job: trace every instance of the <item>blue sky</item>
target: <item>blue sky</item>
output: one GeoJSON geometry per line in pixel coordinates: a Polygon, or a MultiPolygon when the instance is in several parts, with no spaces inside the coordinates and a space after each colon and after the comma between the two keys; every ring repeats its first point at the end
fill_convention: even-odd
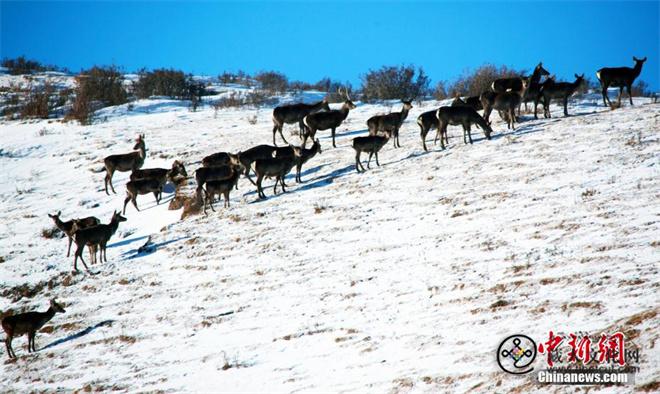
{"type": "Polygon", "coordinates": [[[293,80],[315,81],[325,76],[359,85],[359,75],[383,65],[415,64],[423,67],[434,83],[440,80],[452,81],[464,71],[486,63],[530,69],[541,59],[546,69],[561,78],[572,79],[574,73],[583,73],[595,80],[595,70],[604,66],[632,66],[632,56],[649,57],[641,76],[655,91],[660,88],[659,39],[660,1],[636,2],[421,2],[399,1],[377,2],[184,2],[10,2],[1,0],[0,57],[24,56],[43,62],[67,67],[74,71],[96,64],[116,64],[128,72],[142,68],[172,67],[199,74],[216,75],[224,70],[235,71],[241,69],[251,73],[262,70],[279,70],[293,80]]]}

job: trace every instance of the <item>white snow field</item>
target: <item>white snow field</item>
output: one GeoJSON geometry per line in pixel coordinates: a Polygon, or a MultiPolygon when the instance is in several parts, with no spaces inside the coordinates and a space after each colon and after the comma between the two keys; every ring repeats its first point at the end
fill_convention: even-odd
{"type": "MultiPolygon", "coordinates": [[[[536,386],[531,376],[519,377],[501,372],[496,361],[497,346],[508,335],[522,333],[546,341],[549,331],[599,333],[620,330],[642,350],[635,386],[589,386],[596,392],[655,391],[660,380],[658,269],[660,238],[660,106],[642,98],[611,112],[596,95],[570,102],[570,117],[564,118],[560,106],[552,105],[553,118],[535,120],[528,114],[513,132],[494,114],[494,137],[488,142],[479,129],[473,130],[474,145],[463,145],[461,127],[449,126],[450,144],[443,152],[429,140],[430,153],[422,150],[416,116],[439,105],[435,102],[416,103],[402,129],[399,150],[388,143],[366,174],[356,174],[351,138],[366,134],[366,118],[401,106],[359,104],[338,131],[337,148],[332,148],[328,131],[319,131],[323,152],[305,165],[300,185],[289,175],[287,193],[273,195],[271,180],[265,189],[268,199],[259,202],[253,185],[243,177],[228,209],[216,202],[214,211],[180,220],[182,210],[167,210],[174,191],[169,186],[159,206],[151,195],[139,196],[140,213],[131,204],[108,248],[108,263],[89,265],[95,274],[72,274],[73,256],[66,258],[66,238],[45,238],[41,232],[54,226],[47,214],[61,210],[63,219],[95,215],[107,224],[113,211],[122,208],[128,172],[114,174],[115,196],[103,192],[102,160],[106,155],[129,152],[138,133],[145,134],[147,157],[144,167],[169,166],[174,159],[183,160],[191,177],[203,156],[218,151],[237,151],[272,142],[271,108],[214,110],[208,105],[193,114],[182,102],[156,99],[100,110],[92,126],[49,120],[0,122],[0,311],[46,310],[49,298],[58,297],[67,313],[56,315],[36,337],[37,353],[28,354],[26,336],[14,339],[15,361],[1,347],[0,391],[98,390],[188,392],[497,392],[566,391],[566,386],[536,386]],[[138,252],[150,236],[150,248],[138,252]]],[[[298,126],[286,125],[286,137],[298,126]]],[[[308,93],[309,101],[322,96],[308,93]]]]}

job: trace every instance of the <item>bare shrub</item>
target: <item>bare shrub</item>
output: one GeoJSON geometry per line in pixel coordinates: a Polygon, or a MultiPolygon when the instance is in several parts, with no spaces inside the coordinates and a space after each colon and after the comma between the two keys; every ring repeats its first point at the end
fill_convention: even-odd
{"type": "Polygon", "coordinates": [[[420,98],[428,95],[430,91],[429,86],[430,80],[425,74],[421,67],[415,70],[414,66],[385,66],[378,70],[370,70],[367,74],[362,76],[362,89],[363,100],[368,101],[391,99],[405,99],[420,98]]]}
{"type": "Polygon", "coordinates": [[[650,90],[648,83],[640,79],[632,86],[632,94],[633,96],[642,97],[652,97],[652,93],[650,90]]]}
{"type": "Polygon", "coordinates": [[[83,72],[75,77],[76,87],[75,91],[76,97],[68,117],[77,120],[82,124],[88,124],[91,120],[91,116],[94,110],[107,106],[119,105],[127,102],[127,94],[123,84],[123,76],[115,66],[105,67],[100,67],[96,66],[83,72]]]}
{"type": "Polygon", "coordinates": [[[441,81],[437,83],[433,93],[434,98],[437,100],[443,100],[449,98],[446,87],[446,83],[443,81],[441,81]]]}
{"type": "Polygon", "coordinates": [[[495,79],[509,77],[518,77],[524,74],[524,71],[519,70],[515,70],[506,66],[497,67],[491,64],[485,64],[473,71],[469,70],[464,72],[447,90],[451,97],[456,95],[465,96],[471,96],[480,95],[482,92],[490,90],[492,83],[495,79]]]}
{"type": "Polygon", "coordinates": [[[35,118],[48,119],[51,107],[49,104],[51,95],[54,93],[54,87],[47,81],[43,86],[32,88],[27,94],[25,102],[22,107],[20,117],[23,118],[35,118]]]}
{"type": "Polygon", "coordinates": [[[37,61],[33,60],[27,60],[24,56],[20,56],[14,59],[8,58],[3,59],[1,63],[3,67],[6,67],[11,75],[16,75],[31,74],[37,72],[52,70],[58,69],[54,66],[44,65],[37,61]]]}
{"type": "Polygon", "coordinates": [[[288,87],[288,78],[284,74],[274,71],[262,71],[255,75],[254,79],[260,83],[262,89],[267,91],[272,94],[282,93],[286,91],[288,87]]]}
{"type": "Polygon", "coordinates": [[[236,84],[249,85],[251,84],[251,79],[250,75],[240,69],[238,72],[234,73],[225,71],[219,75],[218,79],[220,83],[227,84],[232,83],[236,84]]]}
{"type": "Polygon", "coordinates": [[[148,98],[152,96],[165,96],[174,99],[183,99],[189,95],[186,75],[182,71],[171,69],[158,69],[151,71],[147,71],[143,69],[139,71],[139,77],[137,81],[133,82],[134,93],[136,97],[141,99],[148,98]]]}

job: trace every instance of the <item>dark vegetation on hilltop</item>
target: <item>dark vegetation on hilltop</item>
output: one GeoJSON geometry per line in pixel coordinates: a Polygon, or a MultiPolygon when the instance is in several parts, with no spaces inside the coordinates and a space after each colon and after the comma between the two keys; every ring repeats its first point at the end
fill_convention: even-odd
{"type": "MultiPolygon", "coordinates": [[[[350,84],[325,77],[314,83],[291,81],[285,74],[275,71],[262,71],[252,75],[242,71],[232,72],[226,71],[214,78],[196,79],[180,70],[170,69],[138,70],[136,79],[127,80],[124,72],[115,66],[95,66],[75,74],[75,89],[53,83],[50,78],[37,75],[46,71],[56,71],[70,75],[69,70],[27,59],[22,55],[15,59],[8,58],[2,59],[2,65],[10,75],[23,75],[27,83],[19,86],[0,87],[0,115],[10,119],[51,118],[63,117],[67,120],[75,120],[85,125],[92,122],[94,112],[98,109],[156,96],[188,101],[189,108],[194,111],[204,103],[204,97],[219,95],[209,86],[214,82],[222,84],[237,84],[253,89],[244,93],[236,92],[206,101],[217,110],[223,108],[249,106],[271,106],[277,103],[275,96],[288,93],[298,94],[303,91],[314,90],[327,93],[330,102],[342,101],[338,91],[340,87],[359,100],[370,102],[381,100],[401,99],[420,100],[433,98],[440,100],[456,96],[475,96],[490,88],[490,83],[497,78],[526,75],[530,70],[485,64],[473,70],[467,70],[453,82],[438,81],[432,89],[431,81],[422,68],[412,65],[384,66],[376,70],[370,70],[361,76],[361,86],[354,90],[350,84]]],[[[651,95],[646,82],[639,80],[634,87],[633,94],[637,96],[647,96],[651,95]]],[[[588,78],[579,93],[584,93],[597,87],[598,83],[588,78]]]]}

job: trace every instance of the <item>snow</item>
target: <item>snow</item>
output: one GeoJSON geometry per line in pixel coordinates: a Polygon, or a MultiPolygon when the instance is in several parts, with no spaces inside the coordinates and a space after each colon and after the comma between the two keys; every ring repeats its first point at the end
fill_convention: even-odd
{"type": "MultiPolygon", "coordinates": [[[[231,196],[231,207],[180,220],[181,212],[166,209],[174,191],[169,188],[158,206],[150,195],[138,197],[139,213],[130,205],[108,248],[108,263],[90,266],[97,275],[71,274],[73,257],[65,258],[66,238],[46,239],[40,233],[53,226],[46,214],[61,210],[63,219],[93,215],[107,223],[114,210],[122,209],[127,173],[114,173],[115,196],[103,192],[102,158],[110,154],[129,152],[138,134],[145,134],[147,157],[144,167],[169,167],[174,159],[183,160],[190,176],[205,155],[218,151],[238,151],[272,141],[271,108],[214,109],[207,105],[193,114],[185,103],[159,97],[98,111],[96,124],[85,126],[53,120],[0,122],[0,311],[45,310],[50,297],[58,297],[68,312],[56,315],[37,337],[37,354],[27,354],[25,337],[13,339],[18,360],[2,362],[0,387],[15,391],[95,388],[131,391],[346,392],[530,391],[529,379],[503,374],[494,356],[501,339],[517,332],[544,339],[550,330],[598,332],[623,326],[640,331],[634,342],[643,350],[637,386],[658,380],[660,360],[652,345],[658,340],[658,185],[660,107],[643,98],[614,111],[599,106],[598,94],[571,102],[567,119],[558,105],[551,106],[553,118],[535,120],[527,114],[512,132],[494,115],[494,138],[487,142],[480,130],[473,131],[474,145],[463,145],[460,127],[449,128],[450,144],[443,152],[429,140],[430,153],[422,150],[416,116],[440,105],[436,102],[416,103],[401,131],[402,148],[394,149],[390,141],[379,155],[381,166],[356,174],[351,138],[366,134],[366,120],[373,115],[399,109],[400,103],[358,104],[338,131],[338,148],[332,148],[329,131],[319,131],[323,152],[304,166],[301,185],[289,176],[287,193],[273,196],[271,182],[265,189],[268,199],[259,202],[254,186],[243,178],[231,196]],[[18,288],[44,288],[32,296],[20,296],[18,288]],[[652,311],[649,318],[630,324],[631,316],[652,311]],[[152,250],[137,252],[150,235],[152,250]]],[[[312,102],[323,95],[309,91],[303,98],[312,102]]],[[[545,391],[562,391],[561,386],[544,386],[545,391]]],[[[286,125],[285,132],[295,132],[297,125],[286,125]]]]}

